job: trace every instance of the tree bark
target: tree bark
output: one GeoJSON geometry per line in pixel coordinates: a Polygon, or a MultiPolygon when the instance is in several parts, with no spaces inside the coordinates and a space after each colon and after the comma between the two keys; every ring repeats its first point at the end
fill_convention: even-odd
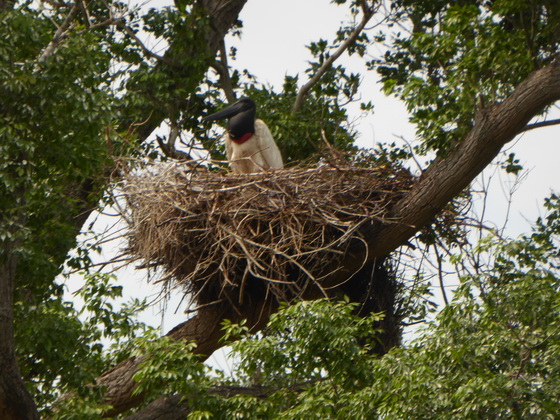
{"type": "MultiPolygon", "coordinates": [[[[560,58],[529,75],[503,102],[479,111],[476,117],[474,126],[464,139],[445,158],[437,159],[429,166],[409,193],[396,204],[390,213],[391,220],[398,220],[389,224],[382,224],[367,237],[368,249],[367,254],[368,262],[372,262],[377,258],[388,254],[403,244],[423,227],[431,222],[435,216],[479,174],[499,153],[503,146],[515,138],[533,117],[537,115],[547,106],[560,99],[560,58]]],[[[198,317],[193,318],[175,329],[176,338],[195,341],[200,340],[208,354],[221,346],[218,336],[222,333],[211,327],[208,337],[201,337],[199,333],[212,323],[211,316],[200,313],[198,317]]],[[[151,418],[178,418],[189,411],[185,404],[175,406],[177,411],[173,411],[170,399],[161,399],[134,415],[130,419],[151,418]]],[[[333,283],[354,274],[363,263],[363,259],[350,255],[334,276],[333,283]]],[[[265,326],[264,318],[259,322],[252,325],[254,331],[265,326]]],[[[121,376],[130,368],[123,365],[121,376]]],[[[214,320],[218,321],[221,317],[214,315],[214,320]]],[[[237,314],[236,319],[242,316],[247,314],[237,314]]],[[[269,308],[268,317],[274,308],[269,308]]]]}
{"type": "Polygon", "coordinates": [[[420,229],[427,224],[456,196],[472,182],[492,161],[500,152],[504,146],[511,141],[522,131],[532,118],[542,112],[544,108],[560,100],[560,57],[546,66],[533,72],[515,88],[511,95],[502,102],[481,110],[477,114],[473,128],[467,135],[449,154],[445,159],[437,159],[430,165],[410,192],[396,204],[389,217],[395,218],[401,222],[383,225],[368,239],[369,247],[369,258],[387,254],[403,244],[420,229]]]}
{"type": "Polygon", "coordinates": [[[11,420],[17,420],[24,419],[28,420],[39,419],[36,406],[21,377],[15,352],[14,341],[14,314],[13,310],[17,255],[15,251],[18,243],[6,239],[1,249],[0,260],[0,419],[11,420]]]}
{"type": "MultiPolygon", "coordinates": [[[[228,319],[235,323],[246,320],[246,326],[253,332],[261,330],[267,323],[271,313],[276,312],[276,307],[267,302],[263,302],[259,305],[246,305],[246,311],[241,313],[232,312],[224,307],[213,305],[199,309],[195,316],[172,329],[167,335],[175,340],[183,340],[197,343],[194,353],[208,357],[216,350],[222,347],[224,343],[220,341],[224,335],[221,326],[223,320],[228,319]]],[[[113,407],[104,415],[107,417],[113,416],[139,404],[144,400],[142,395],[132,396],[133,392],[137,385],[132,378],[138,370],[144,358],[131,358],[122,362],[106,373],[100,378],[98,383],[106,388],[105,402],[113,407]]]]}
{"type": "MultiPolygon", "coordinates": [[[[184,420],[192,410],[188,401],[184,399],[182,395],[171,395],[173,396],[159,398],[140,411],[124,418],[127,420],[143,420],[147,419],[154,420],[184,420]]],[[[219,386],[210,390],[209,393],[226,397],[237,395],[245,395],[260,398],[265,398],[271,394],[271,391],[257,385],[252,387],[224,386],[219,386]]]]}
{"type": "MultiPolygon", "coordinates": [[[[456,196],[467,187],[500,152],[503,146],[511,141],[522,132],[532,118],[538,115],[542,110],[560,99],[560,57],[549,64],[533,72],[515,88],[511,95],[502,102],[477,111],[473,128],[465,137],[445,158],[438,158],[427,168],[413,187],[393,208],[386,217],[393,222],[378,225],[367,237],[367,263],[388,254],[407,242],[420,229],[429,224],[438,213],[456,196]]],[[[353,274],[363,262],[357,263],[355,258],[351,254],[342,264],[344,268],[337,273],[336,281],[353,274]]]]}

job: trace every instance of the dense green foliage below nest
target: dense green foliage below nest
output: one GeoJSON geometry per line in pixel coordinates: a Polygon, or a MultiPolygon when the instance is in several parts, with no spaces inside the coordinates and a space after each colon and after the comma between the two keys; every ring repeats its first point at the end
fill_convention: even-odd
{"type": "Polygon", "coordinates": [[[281,302],[303,297],[310,289],[324,293],[322,281],[327,274],[325,268],[334,266],[350,247],[366,249],[365,236],[376,224],[386,220],[388,210],[411,186],[415,179],[407,172],[385,166],[359,167],[353,164],[336,162],[311,168],[295,168],[251,174],[238,174],[200,170],[194,172],[186,164],[161,164],[126,178],[124,192],[128,203],[130,236],[129,253],[144,265],[159,268],[166,285],[182,285],[198,305],[227,299],[236,306],[248,297],[274,297],[281,302]]]}

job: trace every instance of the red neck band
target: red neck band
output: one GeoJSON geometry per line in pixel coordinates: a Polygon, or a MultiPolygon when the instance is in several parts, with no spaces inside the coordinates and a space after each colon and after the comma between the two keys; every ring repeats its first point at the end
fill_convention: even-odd
{"type": "Polygon", "coordinates": [[[230,137],[233,142],[237,144],[242,144],[248,140],[252,137],[254,133],[249,133],[251,132],[243,134],[239,139],[234,139],[230,137]]]}

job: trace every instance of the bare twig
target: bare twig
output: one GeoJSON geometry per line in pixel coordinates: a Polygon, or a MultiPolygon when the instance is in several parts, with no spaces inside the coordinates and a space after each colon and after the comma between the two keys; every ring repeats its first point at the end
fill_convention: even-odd
{"type": "Polygon", "coordinates": [[[38,60],[39,62],[43,62],[53,55],[62,40],[66,37],[69,30],[72,22],[78,11],[80,7],[78,1],[75,1],[70,11],[63,22],[58,28],[54,36],[41,55],[38,60]]]}
{"type": "Polygon", "coordinates": [[[437,274],[442,295],[444,301],[446,306],[450,305],[449,304],[449,303],[445,289],[445,284],[443,276],[443,264],[442,257],[438,250],[436,245],[434,243],[434,250],[436,258],[437,264],[437,274]]]}
{"type": "Polygon", "coordinates": [[[233,86],[229,72],[229,67],[227,57],[227,52],[224,39],[222,39],[219,50],[220,60],[213,63],[212,66],[218,73],[220,78],[220,84],[224,92],[229,103],[232,103],[236,101],[236,96],[234,91],[233,86]]]}
{"type": "Polygon", "coordinates": [[[179,126],[175,123],[171,121],[170,127],[169,136],[166,142],[161,136],[156,136],[156,140],[161,149],[165,156],[173,159],[185,161],[194,161],[193,157],[189,153],[179,150],[175,147],[176,142],[179,135],[179,126]]]}
{"type": "Polygon", "coordinates": [[[529,124],[522,128],[519,133],[535,129],[549,126],[558,125],[560,124],[560,119],[555,119],[553,120],[544,121],[537,123],[529,124]]]}
{"type": "Polygon", "coordinates": [[[130,29],[123,21],[119,21],[118,28],[122,30],[140,47],[142,51],[147,57],[156,59],[156,60],[170,64],[170,61],[147,48],[145,44],[139,39],[132,29],[130,29]]]}
{"type": "Polygon", "coordinates": [[[89,28],[92,26],[91,19],[89,12],[87,8],[87,5],[85,0],[79,0],[80,6],[80,7],[82,11],[87,28],[89,28]]]}
{"type": "Polygon", "coordinates": [[[298,112],[302,106],[305,98],[313,86],[318,83],[322,76],[331,68],[333,64],[349,47],[353,45],[367,24],[374,14],[374,11],[372,7],[368,7],[364,2],[362,5],[363,15],[362,19],[358,25],[350,35],[338,48],[330,57],[328,57],[312,78],[305,84],[301,87],[296,97],[295,103],[292,108],[292,113],[298,112]]]}

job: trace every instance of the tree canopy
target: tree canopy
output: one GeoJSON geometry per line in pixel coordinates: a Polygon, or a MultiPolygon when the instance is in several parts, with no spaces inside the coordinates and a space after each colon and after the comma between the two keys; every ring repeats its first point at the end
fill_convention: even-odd
{"type": "MultiPolygon", "coordinates": [[[[224,44],[225,35],[243,33],[239,15],[247,0],[177,0],[171,7],[135,7],[121,1],[19,1],[0,4],[0,417],[5,418],[194,418],[420,418],[483,417],[554,418],[559,399],[558,235],[560,231],[560,201],[554,193],[545,203],[547,214],[536,221],[533,232],[513,240],[471,222],[460,205],[470,203],[469,183],[520,133],[560,122],[552,119],[533,123],[535,117],[548,117],[560,97],[560,8],[556,0],[397,0],[393,1],[331,0],[351,19],[336,32],[309,44],[309,65],[304,74],[287,74],[282,89],[269,86],[235,65],[236,48],[243,48],[243,40],[234,36],[234,46],[224,44]],[[460,284],[452,299],[414,339],[381,355],[377,345],[383,338],[382,324],[391,312],[360,314],[360,302],[351,297],[286,304],[273,312],[267,325],[251,318],[257,307],[227,319],[206,308],[162,337],[135,318],[148,303],[136,300],[119,307],[114,302],[123,292],[115,276],[99,269],[92,261],[103,240],[85,223],[94,211],[115,205],[114,187],[133,162],[192,161],[207,152],[214,166],[225,154],[214,130],[200,118],[240,96],[251,96],[259,106],[259,117],[268,123],[288,165],[315,165],[338,153],[359,164],[406,168],[419,156],[427,160],[413,187],[388,210],[392,223],[381,223],[367,235],[363,261],[350,252],[338,267],[325,266],[325,273],[343,279],[352,277],[364,265],[413,253],[421,262],[399,272],[401,323],[423,322],[431,305],[424,261],[434,257],[440,280],[446,263],[460,284]],[[417,133],[408,146],[386,141],[367,151],[354,146],[359,135],[346,106],[361,99],[361,75],[347,70],[343,59],[348,56],[362,60],[368,70],[378,73],[384,92],[404,102],[417,133]],[[231,343],[236,364],[232,372],[215,371],[203,363],[210,352],[231,343]],[[68,301],[59,276],[78,271],[84,283],[75,301],[68,301]],[[482,232],[477,242],[472,231],[482,232]]],[[[515,175],[522,169],[515,154],[503,161],[504,170],[515,175]]],[[[359,104],[363,112],[374,112],[374,105],[368,102],[359,104]]]]}

